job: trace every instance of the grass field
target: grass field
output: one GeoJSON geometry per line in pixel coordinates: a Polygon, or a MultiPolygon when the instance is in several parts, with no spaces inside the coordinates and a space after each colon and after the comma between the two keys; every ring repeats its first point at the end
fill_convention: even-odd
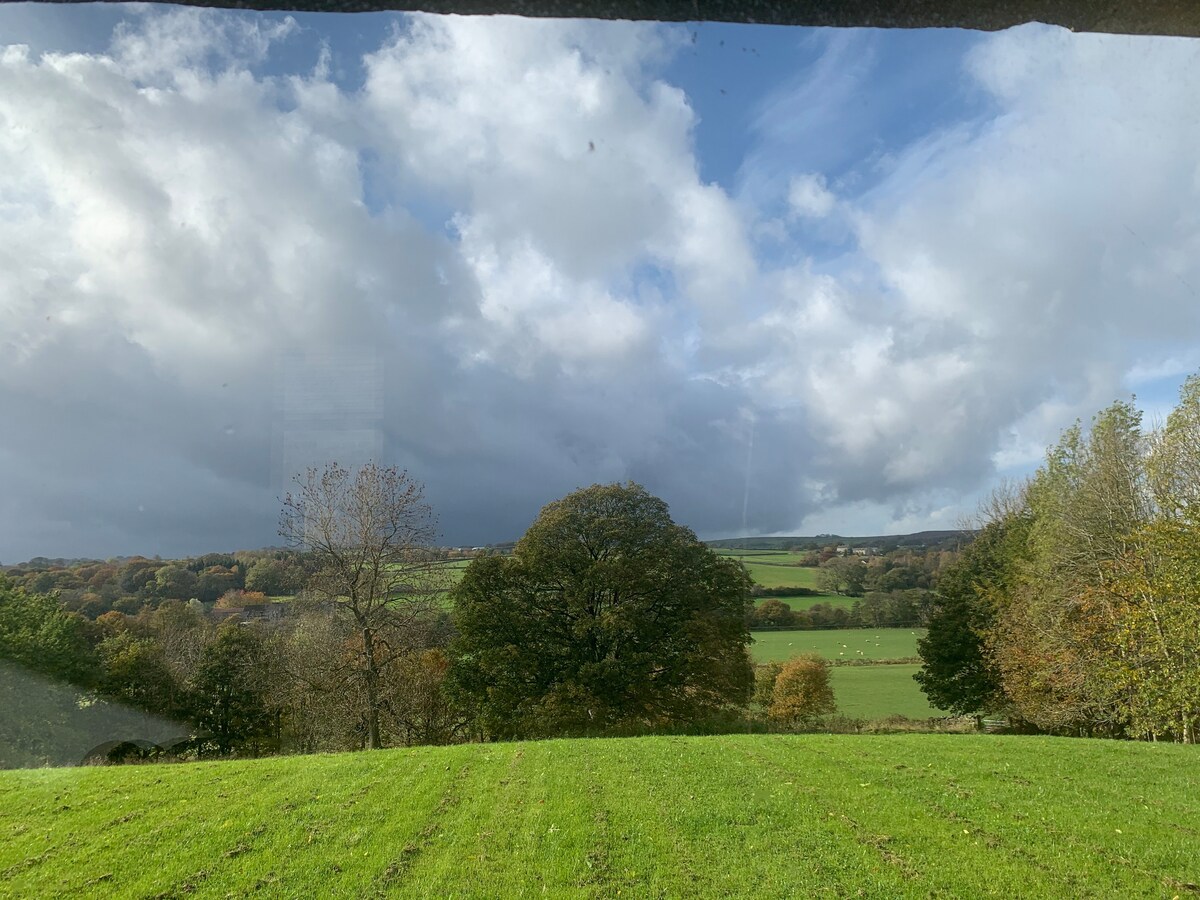
{"type": "Polygon", "coordinates": [[[796,631],[753,631],[755,643],[751,645],[751,653],[756,662],[783,661],[805,653],[817,653],[830,659],[896,659],[917,657],[916,641],[925,633],[922,629],[851,629],[796,631]]]}
{"type": "Polygon", "coordinates": [[[742,560],[753,581],[758,584],[768,588],[787,587],[799,587],[818,590],[817,579],[817,569],[810,567],[801,567],[792,565],[774,564],[742,560]]]}
{"type": "MultiPolygon", "coordinates": [[[[782,662],[804,653],[817,653],[827,658],[837,660],[901,659],[917,656],[916,641],[924,632],[919,629],[840,629],[817,631],[754,631],[755,643],[751,645],[751,653],[756,662],[782,662]]],[[[920,666],[906,665],[839,666],[831,670],[831,681],[839,714],[855,718],[876,719],[899,714],[916,720],[945,714],[931,706],[912,677],[920,666]]]]}
{"type": "Polygon", "coordinates": [[[777,551],[757,549],[723,548],[716,548],[717,555],[741,558],[753,558],[774,559],[782,561],[794,560],[796,556],[786,551],[777,551]]]}
{"type": "Polygon", "coordinates": [[[766,598],[768,597],[759,598],[756,602],[760,604],[768,599],[775,599],[784,603],[794,610],[799,611],[806,610],[819,603],[823,603],[835,608],[843,608],[849,611],[859,599],[840,595],[806,595],[791,597],[786,596],[766,598]]]}
{"type": "Polygon", "coordinates": [[[443,897],[1005,897],[1169,897],[1186,894],[1199,881],[1200,747],[1044,738],[942,735],[846,736],[743,736],[564,741],[482,745],[170,766],[0,772],[0,893],[14,897],[443,897]]]}
{"type": "Polygon", "coordinates": [[[881,719],[894,715],[902,715],[914,720],[945,716],[945,712],[931,706],[912,676],[920,669],[918,665],[889,665],[833,667],[830,671],[830,679],[840,715],[868,720],[881,719]]]}
{"type": "Polygon", "coordinates": [[[471,560],[467,559],[459,559],[455,560],[450,560],[442,564],[444,569],[448,574],[454,584],[457,584],[461,580],[467,566],[470,564],[471,560]]]}
{"type": "MultiPolygon", "coordinates": [[[[817,581],[817,568],[796,566],[796,555],[784,552],[744,551],[723,551],[721,555],[737,559],[742,562],[754,582],[766,588],[796,587],[819,591],[817,581]]],[[[827,603],[832,606],[850,609],[857,598],[829,594],[812,596],[782,597],[776,598],[788,604],[792,609],[799,610],[807,609],[817,603],[827,603]]]]}

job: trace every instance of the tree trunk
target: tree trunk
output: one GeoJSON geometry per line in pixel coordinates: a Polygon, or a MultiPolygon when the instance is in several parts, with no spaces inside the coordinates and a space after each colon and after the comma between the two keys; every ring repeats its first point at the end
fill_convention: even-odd
{"type": "Polygon", "coordinates": [[[374,650],[373,631],[368,627],[363,627],[362,634],[364,647],[365,673],[365,684],[367,704],[367,749],[378,749],[382,748],[379,723],[380,717],[379,676],[374,650]]]}

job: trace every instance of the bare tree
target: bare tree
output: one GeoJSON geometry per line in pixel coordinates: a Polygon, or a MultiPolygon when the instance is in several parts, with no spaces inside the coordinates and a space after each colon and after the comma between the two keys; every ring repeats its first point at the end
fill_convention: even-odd
{"type": "Polygon", "coordinates": [[[328,663],[337,669],[337,689],[345,692],[345,701],[360,710],[366,748],[381,748],[381,714],[387,703],[386,691],[389,669],[418,644],[429,618],[447,589],[445,567],[432,547],[436,531],[431,508],[424,502],[422,486],[396,467],[383,467],[370,463],[353,472],[333,462],[322,470],[312,469],[295,479],[298,489],[284,498],[279,533],[290,546],[310,552],[318,567],[308,584],[308,594],[334,617],[344,617],[350,640],[329,649],[328,663]]]}

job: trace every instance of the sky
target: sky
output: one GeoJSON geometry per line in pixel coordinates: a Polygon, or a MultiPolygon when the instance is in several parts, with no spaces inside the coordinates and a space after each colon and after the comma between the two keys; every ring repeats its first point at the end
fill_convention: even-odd
{"type": "Polygon", "coordinates": [[[398,465],[423,484],[445,544],[481,544],[518,538],[544,504],[588,483],[635,480],[668,501],[675,518],[706,538],[779,533],[877,534],[960,527],[995,483],[1031,473],[1063,428],[1133,394],[1151,421],[1169,411],[1182,380],[1200,367],[1200,41],[1080,34],[1038,25],[991,33],[408,16],[263,14],[140,5],[0,4],[0,562],[43,556],[181,555],[275,545],[280,499],[297,470],[329,461],[398,465]]]}

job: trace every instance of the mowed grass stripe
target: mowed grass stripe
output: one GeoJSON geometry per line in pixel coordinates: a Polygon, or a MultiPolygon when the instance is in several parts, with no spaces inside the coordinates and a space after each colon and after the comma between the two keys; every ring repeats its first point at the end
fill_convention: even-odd
{"type": "MultiPolygon", "coordinates": [[[[903,771],[904,802],[939,804],[963,819],[972,815],[1036,855],[1044,850],[1065,860],[1071,872],[1082,873],[1091,884],[1132,872],[1143,885],[1147,878],[1165,885],[1185,883],[1196,875],[1196,853],[1178,840],[1183,834],[1200,843],[1200,812],[1190,800],[1200,788],[1196,761],[1178,756],[1179,746],[1163,745],[1157,759],[1145,759],[1141,752],[1128,753],[1129,742],[1089,741],[1087,766],[1064,766],[1054,752],[1059,744],[1052,738],[1026,738],[1044,744],[1049,751],[1026,766],[1024,760],[980,759],[980,754],[951,746],[924,772],[914,768],[903,771]],[[1045,816],[1045,807],[1073,809],[1071,825],[1045,816]],[[1040,839],[1030,842],[1031,831],[1043,832],[1040,839]],[[1120,819],[1114,819],[1113,809],[1122,809],[1120,819]]],[[[846,759],[870,765],[886,765],[885,746],[877,743],[852,748],[846,759]]]]}
{"type": "Polygon", "coordinates": [[[387,885],[392,895],[416,897],[463,895],[510,897],[559,895],[584,888],[588,854],[594,842],[592,818],[578,771],[573,767],[564,769],[560,764],[561,755],[549,743],[492,745],[482,754],[487,762],[475,772],[467,794],[435,822],[427,837],[429,848],[401,878],[393,878],[387,885]],[[470,885],[463,884],[464,867],[472,872],[470,885]],[[518,868],[511,864],[515,858],[524,861],[518,868]]]}
{"type": "Polygon", "coordinates": [[[252,886],[271,886],[272,891],[305,896],[314,882],[328,886],[328,894],[360,897],[376,877],[373,868],[383,866],[393,842],[415,836],[431,814],[454,771],[469,755],[461,753],[440,761],[421,753],[411,766],[400,765],[394,753],[284,758],[249,762],[136,767],[153,779],[139,779],[132,769],[47,770],[38,772],[42,796],[54,798],[25,808],[2,802],[0,829],[14,836],[0,848],[0,890],[13,896],[111,896],[117,883],[128,896],[199,892],[220,896],[252,886]],[[43,826],[20,831],[31,818],[43,826]]]}
{"type": "Polygon", "coordinates": [[[612,852],[612,867],[635,889],[634,896],[730,896],[789,897],[871,886],[893,897],[900,883],[894,873],[872,872],[870,852],[852,842],[839,823],[825,820],[813,805],[801,802],[770,772],[728,752],[719,742],[682,738],[641,738],[635,754],[615,742],[601,742],[600,768],[627,767],[629,777],[604,780],[603,794],[612,817],[612,831],[620,837],[612,852]],[[675,859],[673,866],[662,866],[663,859],[675,859]]]}
{"type": "MultiPolygon", "coordinates": [[[[959,820],[975,820],[1042,860],[1054,860],[1062,870],[1081,877],[1094,888],[1110,881],[1113,895],[1128,896],[1149,891],[1151,883],[1163,888],[1195,876],[1196,854],[1178,843],[1180,834],[1198,834],[1194,828],[1200,816],[1194,806],[1186,807],[1160,802],[1180,797],[1180,787],[1195,792],[1196,778],[1178,756],[1147,782],[1147,770],[1132,771],[1117,742],[1087,741],[1087,762],[1080,766],[1064,765],[1054,752],[1059,746],[1053,739],[1029,738],[1050,750],[1027,765],[1022,761],[981,760],[979,755],[951,749],[929,768],[930,778],[923,784],[912,783],[921,774],[916,768],[904,772],[900,781],[905,787],[903,801],[938,805],[959,820]],[[1046,808],[1071,810],[1070,821],[1046,816],[1046,808]],[[1114,821],[1113,810],[1122,809],[1119,820],[1114,821]]],[[[851,758],[882,762],[879,745],[854,749],[851,758]]],[[[1179,747],[1165,747],[1163,756],[1172,757],[1179,747]]]]}
{"type": "MultiPolygon", "coordinates": [[[[874,838],[881,847],[920,868],[929,890],[936,893],[952,891],[952,885],[943,874],[945,867],[971,866],[980,846],[988,850],[988,865],[982,881],[968,881],[971,896],[1077,896],[1080,886],[1073,865],[1054,865],[1063,862],[1050,853],[1051,866],[1019,842],[1004,842],[995,833],[984,830],[979,821],[947,807],[943,799],[960,789],[956,782],[939,782],[922,768],[909,775],[910,766],[881,759],[856,765],[842,752],[833,757],[826,756],[827,763],[861,781],[840,786],[838,801],[842,814],[861,818],[869,812],[871,825],[887,832],[874,838]],[[898,779],[925,779],[935,781],[933,789],[922,794],[919,806],[893,783],[898,779]],[[895,825],[904,823],[909,833],[897,839],[895,825]]],[[[787,749],[763,744],[754,751],[760,759],[769,760],[787,770],[792,763],[787,749]]]]}
{"type": "MultiPolygon", "coordinates": [[[[948,776],[911,753],[911,735],[892,743],[900,752],[870,755],[838,741],[822,755],[827,795],[836,802],[840,814],[882,832],[874,840],[919,870],[924,887],[918,895],[936,894],[1003,897],[1120,896],[1156,896],[1167,884],[1152,868],[1133,866],[1120,855],[1078,840],[1063,842],[1061,828],[1045,829],[1045,795],[1034,809],[1006,822],[1007,809],[986,799],[985,783],[972,790],[963,785],[971,778],[972,760],[966,759],[948,776]],[[977,865],[981,853],[986,855],[987,866],[977,865]],[[1030,819],[1040,807],[1043,820],[1030,819]],[[971,809],[966,804],[974,797],[977,802],[971,809]]],[[[782,771],[803,771],[819,777],[822,773],[813,767],[814,748],[808,747],[800,766],[794,749],[779,740],[757,741],[749,751],[763,762],[778,765],[782,771]]],[[[1060,813],[1071,808],[1071,797],[1062,797],[1054,809],[1060,813]]],[[[1053,773],[1038,772],[1039,788],[1053,780],[1053,773]]],[[[888,744],[886,739],[876,743],[876,748],[888,744]]],[[[976,766],[982,754],[973,754],[976,766]]]]}

